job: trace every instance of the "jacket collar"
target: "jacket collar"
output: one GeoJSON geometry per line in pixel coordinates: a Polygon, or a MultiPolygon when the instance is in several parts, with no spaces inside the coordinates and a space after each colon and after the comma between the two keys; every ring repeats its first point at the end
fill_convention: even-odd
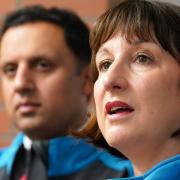
{"type": "Polygon", "coordinates": [[[102,151],[87,143],[83,140],[78,139],[70,136],[65,136],[59,138],[51,139],[49,142],[49,172],[48,172],[50,176],[58,173],[59,175],[63,175],[67,174],[72,173],[81,169],[82,168],[87,166],[90,162],[95,161],[102,151]]]}
{"type": "Polygon", "coordinates": [[[8,147],[3,149],[1,153],[3,153],[3,156],[0,157],[0,168],[2,167],[6,167],[7,173],[10,174],[11,172],[12,167],[16,156],[16,154],[23,142],[23,137],[24,137],[23,133],[19,133],[13,141],[11,145],[11,146],[8,147]]]}

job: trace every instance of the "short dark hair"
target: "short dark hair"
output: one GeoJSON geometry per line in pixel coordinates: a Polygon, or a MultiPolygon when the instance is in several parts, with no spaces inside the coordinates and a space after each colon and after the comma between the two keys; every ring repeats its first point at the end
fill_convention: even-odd
{"type": "Polygon", "coordinates": [[[69,10],[60,9],[56,8],[50,8],[48,9],[44,7],[39,5],[34,5],[36,6],[31,6],[20,9],[9,14],[7,16],[1,28],[1,38],[7,30],[12,27],[13,27],[27,23],[42,21],[52,23],[62,28],[63,28],[64,32],[65,39],[67,44],[70,49],[78,59],[78,66],[80,66],[80,69],[89,64],[90,62],[91,55],[91,51],[89,45],[89,29],[85,23],[73,12],[69,10]]]}

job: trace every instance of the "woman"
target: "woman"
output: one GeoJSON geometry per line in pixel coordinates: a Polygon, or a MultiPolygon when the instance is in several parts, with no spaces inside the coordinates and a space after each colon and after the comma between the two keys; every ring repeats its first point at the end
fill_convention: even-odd
{"type": "Polygon", "coordinates": [[[135,175],[134,179],[157,180],[174,179],[180,179],[180,7],[162,2],[152,2],[144,0],[125,0],[117,6],[103,14],[97,21],[90,35],[90,42],[92,50],[92,64],[94,87],[95,113],[81,132],[81,136],[88,136],[92,138],[96,144],[105,146],[104,138],[109,145],[122,153],[132,161],[135,175]]]}

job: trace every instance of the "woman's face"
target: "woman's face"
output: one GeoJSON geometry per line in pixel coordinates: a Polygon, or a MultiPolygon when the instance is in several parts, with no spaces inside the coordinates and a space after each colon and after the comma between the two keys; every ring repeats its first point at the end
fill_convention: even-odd
{"type": "Polygon", "coordinates": [[[94,94],[98,123],[103,135],[109,144],[127,155],[129,153],[141,153],[146,151],[148,152],[156,150],[157,151],[168,146],[173,138],[170,138],[174,132],[180,128],[180,66],[174,58],[157,44],[153,42],[145,42],[137,40],[130,44],[119,34],[118,34],[101,45],[96,55],[96,64],[99,74],[94,86],[94,94]]]}

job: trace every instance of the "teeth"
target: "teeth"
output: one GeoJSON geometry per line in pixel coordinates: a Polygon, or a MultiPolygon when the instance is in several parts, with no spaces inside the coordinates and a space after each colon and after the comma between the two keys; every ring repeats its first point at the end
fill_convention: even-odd
{"type": "Polygon", "coordinates": [[[110,110],[110,114],[112,114],[117,113],[115,112],[119,110],[123,108],[118,107],[114,107],[110,110]]]}
{"type": "Polygon", "coordinates": [[[119,107],[114,107],[110,110],[113,111],[115,111],[121,108],[119,107]]]}
{"type": "Polygon", "coordinates": [[[109,114],[114,114],[118,112],[126,111],[130,111],[131,110],[126,107],[114,107],[110,110],[109,114]]]}

